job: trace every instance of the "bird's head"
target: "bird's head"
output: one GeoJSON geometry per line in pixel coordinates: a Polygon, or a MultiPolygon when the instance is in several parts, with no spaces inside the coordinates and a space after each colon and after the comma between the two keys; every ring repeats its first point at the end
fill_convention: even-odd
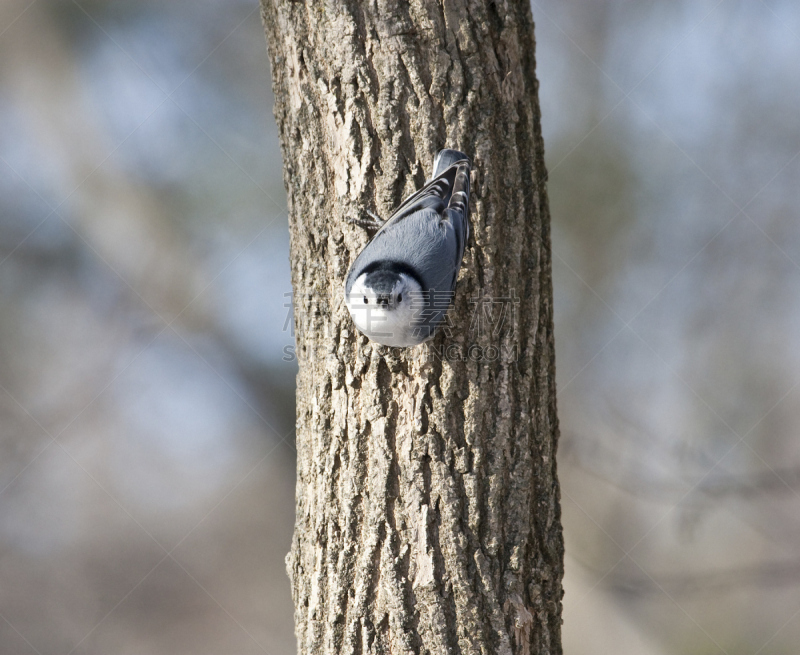
{"type": "Polygon", "coordinates": [[[410,345],[410,338],[413,331],[415,315],[420,314],[421,306],[420,302],[423,297],[421,285],[411,276],[404,272],[385,267],[361,274],[354,282],[345,300],[354,322],[360,331],[374,341],[385,345],[396,346],[410,345]]]}

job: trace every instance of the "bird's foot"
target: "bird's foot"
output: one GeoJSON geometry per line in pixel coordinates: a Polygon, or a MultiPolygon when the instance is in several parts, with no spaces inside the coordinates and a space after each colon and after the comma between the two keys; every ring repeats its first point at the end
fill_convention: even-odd
{"type": "Polygon", "coordinates": [[[384,225],[385,221],[374,213],[366,209],[366,213],[371,217],[367,219],[363,218],[347,218],[348,222],[352,223],[368,230],[376,231],[384,225]]]}

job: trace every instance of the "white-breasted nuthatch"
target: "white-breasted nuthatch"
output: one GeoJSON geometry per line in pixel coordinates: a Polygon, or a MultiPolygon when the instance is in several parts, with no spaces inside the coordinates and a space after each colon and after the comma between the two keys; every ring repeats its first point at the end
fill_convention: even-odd
{"type": "Polygon", "coordinates": [[[445,316],[453,297],[457,278],[469,233],[470,162],[464,154],[455,150],[443,149],[435,157],[432,178],[418,191],[405,200],[363,249],[351,265],[345,283],[345,300],[353,320],[360,331],[372,340],[388,346],[404,347],[417,345],[432,337],[445,316]]]}

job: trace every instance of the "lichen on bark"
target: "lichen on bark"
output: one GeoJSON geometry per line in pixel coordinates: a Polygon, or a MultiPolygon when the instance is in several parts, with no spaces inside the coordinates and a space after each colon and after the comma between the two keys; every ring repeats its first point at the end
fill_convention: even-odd
{"type": "Polygon", "coordinates": [[[526,1],[454,0],[329,0],[262,0],[289,206],[297,356],[297,525],[287,563],[291,581],[300,654],[423,653],[560,654],[563,548],[555,458],[557,435],[549,221],[530,7],[526,1]],[[435,151],[446,146],[464,150],[473,161],[470,238],[449,319],[452,326],[421,346],[400,351],[373,344],[355,330],[343,301],[342,285],[348,266],[368,240],[368,234],[347,220],[370,210],[385,216],[429,175],[435,151]]]}

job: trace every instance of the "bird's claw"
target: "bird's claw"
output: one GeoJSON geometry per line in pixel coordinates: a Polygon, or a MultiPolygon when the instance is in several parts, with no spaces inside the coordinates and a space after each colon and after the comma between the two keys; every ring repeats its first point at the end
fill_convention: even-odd
{"type": "Polygon", "coordinates": [[[384,225],[385,221],[369,210],[365,212],[369,215],[370,219],[360,218],[347,218],[348,222],[358,225],[363,228],[375,231],[379,229],[384,225]]]}

